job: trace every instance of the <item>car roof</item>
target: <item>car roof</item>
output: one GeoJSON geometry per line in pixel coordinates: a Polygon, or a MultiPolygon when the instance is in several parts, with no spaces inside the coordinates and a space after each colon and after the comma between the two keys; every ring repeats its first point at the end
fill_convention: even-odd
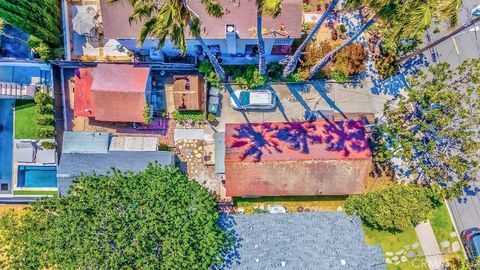
{"type": "Polygon", "coordinates": [[[474,247],[476,251],[476,254],[480,254],[480,235],[476,235],[472,238],[472,242],[474,247]]]}
{"type": "Polygon", "coordinates": [[[272,96],[271,92],[267,91],[251,91],[250,94],[250,104],[254,105],[271,104],[272,100],[272,96]]]}

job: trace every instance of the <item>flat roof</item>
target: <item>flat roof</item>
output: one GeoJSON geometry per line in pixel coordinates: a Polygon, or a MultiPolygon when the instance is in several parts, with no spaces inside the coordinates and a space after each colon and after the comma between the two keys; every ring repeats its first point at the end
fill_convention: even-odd
{"type": "Polygon", "coordinates": [[[79,132],[65,131],[63,137],[63,142],[62,153],[108,153],[109,147],[110,138],[110,134],[106,132],[79,132]]]}

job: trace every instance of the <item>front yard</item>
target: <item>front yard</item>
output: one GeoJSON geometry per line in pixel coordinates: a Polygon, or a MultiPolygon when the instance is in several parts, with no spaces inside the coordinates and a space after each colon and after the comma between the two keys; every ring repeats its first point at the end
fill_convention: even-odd
{"type": "Polygon", "coordinates": [[[456,234],[455,229],[450,216],[447,208],[445,204],[433,210],[430,220],[431,225],[437,241],[439,246],[441,250],[444,254],[461,252],[460,242],[458,237],[456,234]]]}
{"type": "Polygon", "coordinates": [[[364,225],[363,227],[365,236],[366,243],[369,245],[379,244],[381,245],[387,262],[387,269],[392,270],[414,270],[428,269],[424,256],[415,231],[413,227],[411,229],[398,233],[392,233],[385,231],[376,230],[364,225]]]}
{"type": "Polygon", "coordinates": [[[16,100],[15,107],[15,139],[38,139],[37,128],[37,118],[38,114],[36,112],[35,108],[35,104],[33,100],[16,100]]]}

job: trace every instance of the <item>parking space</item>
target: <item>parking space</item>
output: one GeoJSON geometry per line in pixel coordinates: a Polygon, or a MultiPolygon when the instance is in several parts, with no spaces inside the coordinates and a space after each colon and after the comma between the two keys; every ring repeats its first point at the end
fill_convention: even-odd
{"type": "Polygon", "coordinates": [[[375,95],[371,93],[372,84],[368,79],[361,83],[353,84],[325,83],[321,82],[309,84],[273,84],[268,87],[275,91],[278,98],[276,109],[268,111],[236,110],[232,108],[230,98],[232,92],[241,88],[236,85],[226,85],[220,92],[220,101],[221,105],[220,110],[217,116],[218,124],[214,127],[218,131],[224,131],[226,123],[242,123],[249,122],[253,123],[264,122],[284,122],[303,121],[305,111],[316,111],[320,115],[331,118],[352,118],[352,116],[374,115],[381,114],[384,104],[390,97],[386,95],[375,95]]]}

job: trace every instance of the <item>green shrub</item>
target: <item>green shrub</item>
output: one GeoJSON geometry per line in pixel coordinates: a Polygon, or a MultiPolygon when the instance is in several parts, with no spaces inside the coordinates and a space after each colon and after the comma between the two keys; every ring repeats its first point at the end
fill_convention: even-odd
{"type": "Polygon", "coordinates": [[[437,187],[432,188],[424,187],[417,185],[399,185],[401,184],[361,195],[357,195],[349,196],[345,203],[345,210],[348,215],[355,214],[359,215],[366,224],[377,229],[392,231],[401,231],[409,229],[427,219],[428,219],[432,211],[442,199],[441,189],[437,187]]]}
{"type": "Polygon", "coordinates": [[[52,114],[53,112],[53,105],[51,104],[44,105],[40,104],[36,104],[36,111],[38,114],[45,115],[52,114]]]}
{"type": "Polygon", "coordinates": [[[342,83],[348,82],[349,78],[346,74],[340,71],[332,71],[330,77],[337,82],[342,83]]]}
{"type": "Polygon", "coordinates": [[[303,8],[304,12],[310,12],[312,8],[310,5],[303,5],[303,8]]]}
{"type": "Polygon", "coordinates": [[[311,24],[309,23],[303,23],[302,26],[302,31],[306,32],[310,30],[311,28],[311,24]]]}
{"type": "Polygon", "coordinates": [[[216,121],[216,116],[213,114],[212,113],[208,113],[207,118],[207,119],[209,122],[213,122],[216,121]]]}
{"type": "Polygon", "coordinates": [[[37,134],[39,138],[53,138],[55,135],[54,127],[52,126],[40,126],[37,130],[37,134]]]}
{"type": "Polygon", "coordinates": [[[243,76],[239,76],[235,78],[235,82],[239,84],[248,88],[255,88],[259,86],[264,85],[266,81],[266,77],[260,74],[256,65],[250,65],[248,66],[247,66],[243,76]]]}
{"type": "Polygon", "coordinates": [[[287,82],[299,82],[303,81],[300,75],[301,74],[295,73],[293,73],[289,75],[286,79],[287,82]]]}
{"type": "Polygon", "coordinates": [[[217,89],[220,85],[220,80],[213,67],[209,61],[208,60],[204,60],[200,62],[199,67],[199,72],[205,74],[205,80],[209,83],[211,87],[216,87],[217,89]]]}
{"type": "Polygon", "coordinates": [[[339,24],[337,28],[340,33],[346,33],[347,30],[345,25],[343,24],[339,24]]]}
{"type": "Polygon", "coordinates": [[[160,143],[157,147],[157,151],[170,151],[171,149],[172,148],[168,146],[168,145],[160,143]]]}
{"type": "Polygon", "coordinates": [[[63,54],[63,48],[51,48],[45,43],[41,40],[37,38],[34,36],[30,36],[26,43],[41,59],[45,61],[57,58],[60,58],[63,54]]]}
{"type": "Polygon", "coordinates": [[[55,142],[49,141],[42,141],[41,144],[40,144],[43,149],[55,149],[55,142]]]}
{"type": "Polygon", "coordinates": [[[206,114],[202,112],[198,111],[177,111],[173,112],[173,119],[178,122],[185,122],[189,120],[191,120],[198,123],[199,122],[205,122],[206,118],[206,114]]]}
{"type": "Polygon", "coordinates": [[[49,126],[54,124],[54,117],[51,115],[41,115],[36,119],[36,123],[39,125],[49,126]]]}
{"type": "Polygon", "coordinates": [[[145,125],[146,123],[147,125],[151,123],[151,108],[150,104],[146,104],[145,108],[144,109],[143,116],[145,125]]]}
{"type": "Polygon", "coordinates": [[[374,65],[375,68],[379,74],[381,79],[386,79],[396,74],[399,70],[399,66],[393,56],[388,56],[382,58],[378,60],[375,60],[374,65]]]}
{"type": "Polygon", "coordinates": [[[35,104],[40,104],[44,105],[51,104],[53,105],[53,98],[50,94],[43,92],[36,92],[34,98],[35,104]]]}

